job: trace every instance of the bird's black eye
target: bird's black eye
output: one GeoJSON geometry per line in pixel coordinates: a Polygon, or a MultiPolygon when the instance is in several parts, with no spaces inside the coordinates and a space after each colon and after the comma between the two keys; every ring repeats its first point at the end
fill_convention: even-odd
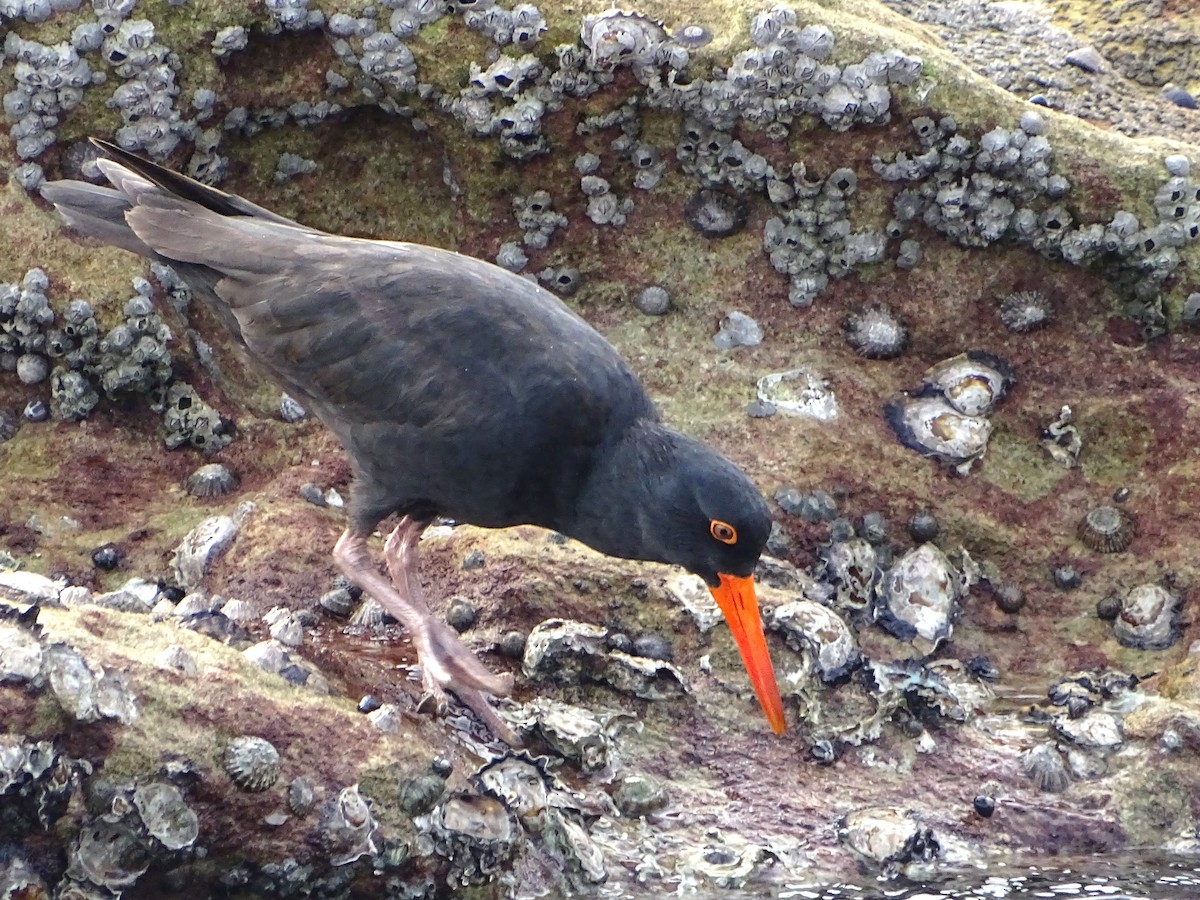
{"type": "Polygon", "coordinates": [[[734,527],[720,520],[710,520],[710,534],[717,540],[727,544],[734,544],[737,540],[737,533],[734,527]]]}

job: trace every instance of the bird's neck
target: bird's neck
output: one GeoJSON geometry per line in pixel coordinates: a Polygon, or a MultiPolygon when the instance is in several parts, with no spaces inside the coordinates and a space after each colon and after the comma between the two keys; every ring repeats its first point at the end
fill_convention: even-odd
{"type": "Polygon", "coordinates": [[[635,422],[600,451],[592,468],[583,482],[567,524],[558,530],[606,555],[634,559],[651,559],[646,548],[660,545],[659,541],[645,538],[655,536],[661,539],[663,510],[658,486],[662,479],[669,476],[682,436],[657,422],[642,419],[635,422]]]}

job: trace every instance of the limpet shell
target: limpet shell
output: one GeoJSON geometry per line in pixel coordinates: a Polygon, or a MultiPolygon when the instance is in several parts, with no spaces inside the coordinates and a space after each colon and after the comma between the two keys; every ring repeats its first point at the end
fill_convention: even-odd
{"type": "Polygon", "coordinates": [[[233,739],[227,747],[223,757],[224,768],[239,789],[249,792],[260,792],[268,789],[275,784],[279,777],[281,762],[278,752],[274,746],[264,739],[253,736],[242,736],[233,739]]]}

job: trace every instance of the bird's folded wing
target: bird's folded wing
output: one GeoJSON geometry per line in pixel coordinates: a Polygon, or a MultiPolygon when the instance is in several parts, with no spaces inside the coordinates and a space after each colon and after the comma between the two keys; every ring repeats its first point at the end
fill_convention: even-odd
{"type": "Polygon", "coordinates": [[[631,373],[612,347],[552,295],[523,278],[470,257],[424,246],[340,237],[258,218],[225,216],[178,197],[156,192],[140,195],[126,217],[133,232],[161,257],[214,270],[213,293],[232,311],[249,351],[287,384],[300,386],[313,398],[359,420],[403,421],[418,424],[453,413],[453,407],[468,401],[513,411],[533,403],[544,416],[626,390],[642,395],[631,373]]]}

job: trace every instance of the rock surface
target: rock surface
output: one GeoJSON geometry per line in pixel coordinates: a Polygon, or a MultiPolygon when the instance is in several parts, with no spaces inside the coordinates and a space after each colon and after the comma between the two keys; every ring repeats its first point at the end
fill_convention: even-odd
{"type": "Polygon", "coordinates": [[[1197,574],[1200,336],[1181,314],[1200,286],[1197,114],[1157,96],[1167,82],[1197,92],[1194,40],[1170,4],[794,3],[787,7],[647,0],[641,14],[611,13],[603,0],[534,11],[404,2],[362,11],[315,1],[170,5],[24,3],[7,5],[0,160],[6,251],[0,267],[0,411],[42,403],[54,417],[0,417],[0,843],[12,848],[0,876],[37,890],[122,891],[125,897],[255,895],[435,896],[450,883],[483,896],[586,893],[599,880],[645,893],[777,886],[907,872],[1154,847],[1195,854],[1200,704],[1191,605],[1197,574]],[[792,727],[781,739],[767,734],[734,646],[699,592],[668,567],[613,560],[536,529],[433,529],[423,544],[424,582],[440,613],[452,596],[478,613],[465,638],[493,669],[517,676],[509,716],[528,738],[529,755],[511,754],[454,705],[443,719],[423,713],[410,643],[397,626],[347,624],[356,595],[339,582],[328,552],[343,526],[349,466],[314,419],[280,414],[279,390],[252,371],[169,269],[72,241],[30,189],[40,178],[94,177],[86,135],[101,134],[320,229],[448,246],[488,260],[521,258],[628,357],[672,423],[722,448],[772,497],[822,498],[820,516],[778,505],[774,554],[759,570],[768,632],[792,727]],[[988,452],[963,476],[895,441],[882,410],[934,366],[975,349],[1005,361],[1016,381],[990,415],[988,452]],[[937,515],[934,541],[955,567],[953,630],[921,647],[882,628],[879,593],[886,572],[918,544],[902,527],[919,510],[937,515]],[[1151,584],[1175,597],[1160,649],[1123,645],[1096,605],[1151,584]],[[908,345],[896,359],[864,359],[841,336],[850,312],[885,305],[905,322],[908,345]],[[763,377],[807,371],[826,415],[745,415],[763,377]],[[279,751],[279,778],[262,792],[239,791],[222,764],[230,738],[264,739],[279,751]],[[1081,517],[1117,494],[1138,528],[1123,551],[1099,554],[1077,537],[1081,517]],[[544,635],[552,619],[587,633],[587,653],[523,670],[510,636],[544,635]],[[1044,294],[1055,314],[1039,329],[1013,333],[999,315],[1004,298],[1025,290],[1044,294]],[[695,196],[738,208],[737,227],[706,237],[687,216],[695,196]],[[238,475],[229,492],[190,493],[184,484],[211,453],[238,475]],[[718,348],[712,336],[735,308],[761,326],[761,344],[718,348]],[[134,579],[158,590],[118,609],[95,604],[134,579]],[[635,301],[648,284],[669,292],[670,314],[646,317],[635,301]],[[271,624],[239,611],[276,609],[296,647],[272,640],[271,624]],[[21,378],[19,358],[49,359],[48,380],[21,378]],[[1104,59],[1093,73],[1066,60],[1086,43],[1104,59]],[[1080,578],[1075,590],[1057,588],[1050,573],[1069,566],[1080,578]],[[1033,93],[1103,127],[1024,102],[1033,93]],[[115,569],[92,565],[98,546],[114,548],[115,569]],[[357,708],[366,693],[384,701],[371,719],[357,708]],[[1149,31],[1114,15],[1144,9],[1149,31]],[[667,644],[670,664],[635,653],[667,644]],[[201,542],[204,522],[237,522],[201,542]],[[213,550],[174,560],[180,545],[213,550]]]}

